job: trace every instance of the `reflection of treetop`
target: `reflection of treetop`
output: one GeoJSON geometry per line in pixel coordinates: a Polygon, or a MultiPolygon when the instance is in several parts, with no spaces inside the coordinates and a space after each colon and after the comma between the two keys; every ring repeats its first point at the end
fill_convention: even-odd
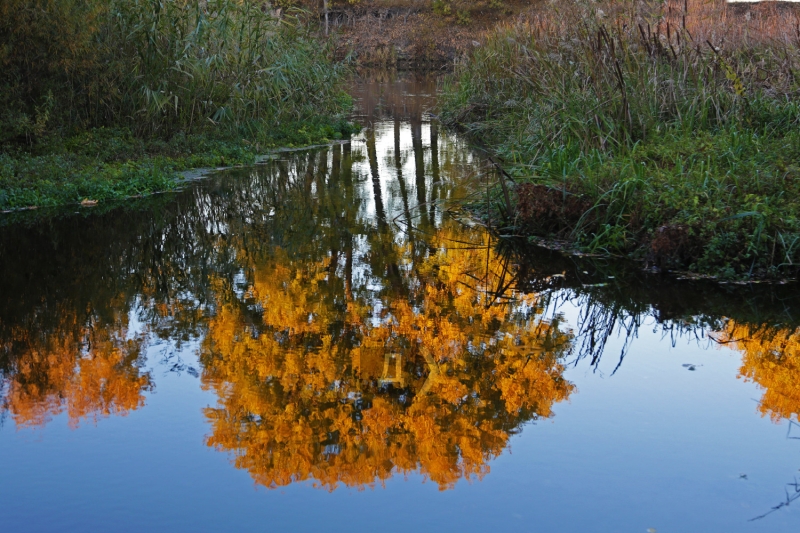
{"type": "Polygon", "coordinates": [[[71,427],[76,427],[80,419],[124,414],[144,404],[143,392],[152,388],[151,377],[138,368],[142,345],[142,338],[128,339],[126,321],[124,316],[105,326],[92,322],[82,323],[74,313],[64,310],[61,321],[52,334],[39,336],[37,331],[14,327],[5,341],[7,350],[16,352],[7,382],[8,389],[2,406],[11,413],[17,426],[42,426],[53,416],[66,411],[71,427]]]}
{"type": "Polygon", "coordinates": [[[248,265],[254,277],[250,288],[238,299],[224,282],[219,282],[220,303],[202,348],[203,382],[219,394],[219,405],[206,411],[213,428],[208,444],[235,454],[237,466],[247,469],[258,482],[271,487],[309,479],[331,490],[339,484],[362,486],[385,480],[396,472],[420,471],[446,489],[460,478],[487,472],[487,460],[501,452],[510,436],[524,421],[551,415],[552,404],[567,398],[574,387],[562,378],[563,366],[558,362],[569,345],[570,334],[560,330],[557,323],[542,320],[534,297],[518,295],[508,288],[496,292],[504,267],[502,260],[484,248],[461,244],[481,234],[445,227],[429,238],[430,254],[414,262],[412,248],[399,243],[387,258],[399,261],[399,284],[386,283],[383,287],[353,287],[347,297],[347,270],[330,257],[315,261],[293,263],[281,249],[248,265]]]}
{"type": "Polygon", "coordinates": [[[719,341],[742,354],[742,364],[739,375],[746,380],[752,380],[765,390],[758,406],[759,412],[763,415],[768,415],[775,421],[800,417],[800,329],[782,327],[770,328],[737,323],[731,319],[717,337],[719,341]]]}

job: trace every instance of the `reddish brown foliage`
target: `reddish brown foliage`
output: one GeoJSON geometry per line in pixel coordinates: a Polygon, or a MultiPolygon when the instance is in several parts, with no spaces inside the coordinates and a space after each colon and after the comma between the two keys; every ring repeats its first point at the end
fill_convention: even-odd
{"type": "Polygon", "coordinates": [[[700,254],[702,245],[697,236],[695,236],[690,227],[684,224],[663,225],[657,229],[649,244],[648,263],[659,268],[674,267],[685,267],[700,254]]]}
{"type": "MultiPolygon", "coordinates": [[[[516,191],[518,199],[517,204],[517,212],[520,219],[526,229],[538,234],[559,235],[568,230],[574,229],[584,215],[591,207],[591,203],[582,197],[565,190],[549,187],[542,185],[526,183],[517,186],[516,191]]],[[[591,220],[584,220],[585,225],[591,220]]]]}

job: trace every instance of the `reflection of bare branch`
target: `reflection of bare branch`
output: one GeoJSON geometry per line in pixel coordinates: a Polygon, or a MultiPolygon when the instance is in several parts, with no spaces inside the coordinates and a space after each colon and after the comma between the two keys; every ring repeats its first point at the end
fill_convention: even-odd
{"type": "Polygon", "coordinates": [[[800,424],[798,424],[791,420],[789,420],[789,426],[787,432],[787,439],[793,439],[800,440],[800,437],[796,436],[792,436],[792,427],[796,427],[800,428],[800,424]]]}
{"type": "Polygon", "coordinates": [[[612,372],[612,376],[619,369],[634,340],[638,335],[638,330],[647,316],[645,313],[631,313],[615,302],[605,304],[597,300],[590,295],[581,295],[569,290],[557,290],[552,298],[548,303],[553,315],[557,314],[566,304],[571,304],[581,309],[576,327],[576,335],[573,350],[575,357],[569,364],[575,366],[582,360],[589,359],[592,366],[596,372],[609,341],[615,332],[624,335],[623,345],[620,351],[618,363],[612,372]]]}
{"type": "Polygon", "coordinates": [[[166,373],[175,373],[179,375],[184,372],[196,378],[199,377],[199,371],[192,366],[185,363],[178,353],[174,349],[170,349],[170,346],[166,346],[161,352],[162,357],[158,364],[166,368],[166,373]]]}
{"type": "MultiPolygon", "coordinates": [[[[749,520],[750,522],[762,519],[771,514],[789,505],[800,498],[800,483],[795,476],[793,483],[786,483],[785,492],[785,499],[776,505],[770,508],[770,510],[749,520]]],[[[789,425],[786,438],[789,439],[796,439],[800,440],[800,437],[793,437],[791,432],[793,427],[797,427],[800,428],[800,425],[789,419],[789,425]]]]}
{"type": "Polygon", "coordinates": [[[793,483],[786,484],[785,493],[785,499],[776,505],[770,508],[770,510],[761,515],[760,515],[749,520],[750,522],[762,519],[771,514],[789,505],[800,498],[800,483],[795,476],[793,483]]]}

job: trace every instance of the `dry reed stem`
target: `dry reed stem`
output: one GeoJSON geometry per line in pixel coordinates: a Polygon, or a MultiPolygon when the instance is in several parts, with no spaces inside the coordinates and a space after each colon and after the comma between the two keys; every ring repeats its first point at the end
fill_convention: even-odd
{"type": "Polygon", "coordinates": [[[554,31],[564,30],[574,22],[571,16],[577,12],[583,17],[594,15],[605,20],[609,26],[622,27],[632,20],[636,22],[656,26],[661,24],[665,30],[667,22],[672,29],[687,29],[694,41],[701,43],[707,40],[725,44],[729,47],[736,48],[779,41],[797,43],[800,39],[800,5],[783,2],[763,2],[756,4],[730,4],[725,0],[671,0],[657,1],[640,0],[634,3],[618,0],[607,0],[590,4],[578,1],[567,4],[563,2],[541,2],[532,7],[529,13],[529,19],[554,31]]]}

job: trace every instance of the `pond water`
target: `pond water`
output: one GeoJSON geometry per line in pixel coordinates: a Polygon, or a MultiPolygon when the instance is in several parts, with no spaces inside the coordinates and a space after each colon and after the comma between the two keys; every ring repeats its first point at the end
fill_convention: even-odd
{"type": "Polygon", "coordinates": [[[353,86],[364,131],[349,143],[310,151],[284,152],[258,167],[221,171],[178,192],[106,207],[5,217],[0,230],[0,531],[306,531],[787,532],[800,529],[800,322],[797,293],[793,286],[723,286],[648,275],[629,265],[577,258],[497,240],[458,209],[459,201],[481,202],[494,173],[481,154],[431,119],[437,81],[428,75],[392,74],[359,79],[353,86]]]}

